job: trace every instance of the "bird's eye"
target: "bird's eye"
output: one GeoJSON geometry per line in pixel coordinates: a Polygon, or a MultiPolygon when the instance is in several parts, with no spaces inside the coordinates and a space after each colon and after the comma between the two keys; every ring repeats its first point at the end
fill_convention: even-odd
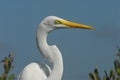
{"type": "Polygon", "coordinates": [[[55,20],[55,24],[62,24],[62,22],[58,20],[55,20]]]}

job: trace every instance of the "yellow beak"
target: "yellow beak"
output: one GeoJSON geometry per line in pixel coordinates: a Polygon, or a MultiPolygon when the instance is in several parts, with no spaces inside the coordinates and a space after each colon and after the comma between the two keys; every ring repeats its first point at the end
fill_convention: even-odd
{"type": "Polygon", "coordinates": [[[86,25],[73,22],[65,20],[61,20],[62,24],[63,24],[69,27],[70,28],[80,28],[87,29],[94,30],[96,29],[91,26],[86,25]]]}

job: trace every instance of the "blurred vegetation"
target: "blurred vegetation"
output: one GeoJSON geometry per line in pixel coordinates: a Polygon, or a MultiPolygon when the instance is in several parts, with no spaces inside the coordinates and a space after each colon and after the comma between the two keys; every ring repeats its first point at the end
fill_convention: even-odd
{"type": "Polygon", "coordinates": [[[120,80],[120,49],[118,46],[117,49],[118,47],[118,51],[117,55],[119,59],[116,59],[114,62],[114,69],[111,69],[108,74],[106,70],[104,71],[104,75],[101,79],[98,68],[97,67],[93,70],[95,71],[91,73],[89,73],[90,80],[120,80]]]}
{"type": "MultiPolygon", "coordinates": [[[[1,76],[0,74],[0,80],[15,80],[15,75],[14,74],[10,74],[10,72],[13,68],[13,65],[14,55],[15,54],[11,53],[9,55],[2,60],[0,62],[0,66],[2,66],[3,66],[4,70],[4,71],[5,72],[0,72],[1,76]],[[1,64],[2,62],[2,65],[1,64]]],[[[1,71],[1,68],[0,70],[1,71]]]]}
{"type": "MultiPolygon", "coordinates": [[[[99,72],[100,73],[97,67],[93,70],[95,71],[89,73],[89,76],[90,80],[120,80],[120,47],[116,47],[118,48],[118,54],[117,52],[118,60],[117,58],[114,62],[114,69],[111,69],[108,74],[106,70],[104,70],[104,75],[101,79],[99,72]]],[[[4,67],[4,71],[5,72],[0,72],[1,76],[0,74],[0,80],[15,80],[15,75],[10,73],[11,70],[13,70],[14,65],[13,67],[14,54],[12,53],[9,54],[9,55],[2,60],[0,62],[0,67],[2,62],[3,69],[4,67]]],[[[1,68],[0,70],[1,71],[1,68]]]]}

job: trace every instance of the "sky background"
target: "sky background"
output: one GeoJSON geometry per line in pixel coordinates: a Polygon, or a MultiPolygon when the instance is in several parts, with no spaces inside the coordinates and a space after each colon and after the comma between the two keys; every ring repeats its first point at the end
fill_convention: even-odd
{"type": "Polygon", "coordinates": [[[48,39],[48,43],[52,45],[53,44],[57,45],[57,46],[60,50],[62,53],[64,61],[64,70],[63,79],[61,80],[88,80],[88,73],[92,71],[97,65],[102,75],[105,69],[109,72],[109,69],[113,68],[113,61],[117,58],[116,56],[117,50],[116,46],[120,46],[120,0],[0,0],[0,60],[7,56],[10,52],[14,52],[15,56],[15,61],[14,63],[15,67],[13,71],[16,75],[17,76],[18,76],[20,71],[29,63],[34,61],[43,62],[43,59],[36,45],[36,32],[39,24],[41,20],[50,15],[58,16],[65,19],[76,22],[85,24],[90,25],[96,28],[96,30],[95,31],[79,29],[65,29],[57,30],[49,34],[48,39]]]}

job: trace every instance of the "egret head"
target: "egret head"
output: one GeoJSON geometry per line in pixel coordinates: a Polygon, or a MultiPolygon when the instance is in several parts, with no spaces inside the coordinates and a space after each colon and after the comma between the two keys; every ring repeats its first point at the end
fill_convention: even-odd
{"type": "Polygon", "coordinates": [[[49,16],[45,18],[42,22],[42,23],[44,26],[45,28],[46,26],[46,30],[47,28],[50,32],[51,31],[55,29],[62,28],[77,28],[88,29],[92,30],[96,29],[92,27],[87,25],[77,23],[66,20],[63,19],[55,16],[49,16]]]}

